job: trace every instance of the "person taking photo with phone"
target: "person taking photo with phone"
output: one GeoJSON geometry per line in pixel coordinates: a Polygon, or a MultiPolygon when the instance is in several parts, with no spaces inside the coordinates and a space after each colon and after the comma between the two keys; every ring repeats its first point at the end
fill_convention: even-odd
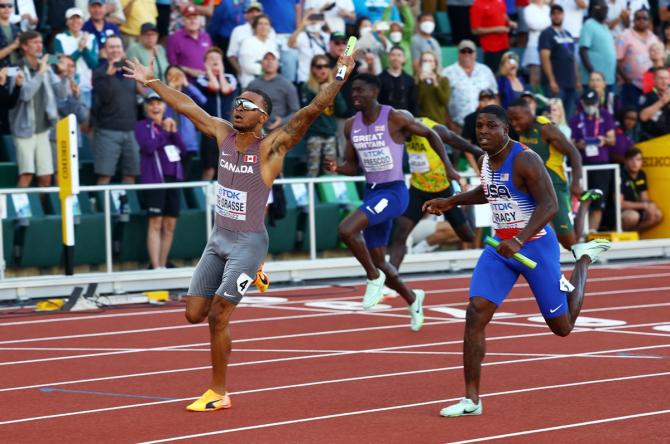
{"type": "MultiPolygon", "coordinates": [[[[42,35],[35,31],[26,31],[19,37],[19,43],[24,56],[21,70],[26,79],[22,83],[17,105],[9,111],[9,120],[11,132],[14,138],[19,172],[18,187],[30,187],[33,176],[37,175],[37,186],[50,186],[54,170],[53,155],[49,138],[49,132],[58,120],[57,101],[67,95],[67,78],[58,76],[50,67],[50,55],[43,53],[42,35]]],[[[10,77],[10,94],[17,85],[19,76],[10,77]]],[[[62,74],[65,70],[63,66],[59,66],[58,72],[62,74]]]]}

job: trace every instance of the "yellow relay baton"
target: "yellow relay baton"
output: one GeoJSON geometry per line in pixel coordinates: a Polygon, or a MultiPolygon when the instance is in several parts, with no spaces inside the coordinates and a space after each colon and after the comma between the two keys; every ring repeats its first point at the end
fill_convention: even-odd
{"type": "MultiPolygon", "coordinates": [[[[531,269],[535,269],[538,263],[534,261],[519,253],[515,253],[512,257],[519,262],[527,267],[531,269]]],[[[484,240],[485,243],[490,246],[497,249],[500,243],[500,242],[490,236],[486,236],[484,240]]]]}
{"type": "MultiPolygon", "coordinates": [[[[344,56],[348,56],[352,55],[355,48],[358,39],[354,36],[350,36],[348,40],[345,49],[344,56]]],[[[343,65],[338,68],[336,75],[336,80],[343,80],[346,74],[347,67],[343,65]]]]}

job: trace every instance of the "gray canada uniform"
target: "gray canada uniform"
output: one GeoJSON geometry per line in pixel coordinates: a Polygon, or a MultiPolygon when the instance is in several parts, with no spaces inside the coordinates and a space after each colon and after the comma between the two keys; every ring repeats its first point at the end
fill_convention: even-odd
{"type": "Polygon", "coordinates": [[[235,148],[236,132],[227,137],[220,149],[216,198],[216,223],[200,260],[196,268],[187,294],[208,297],[217,295],[237,304],[252,284],[259,266],[265,259],[268,248],[268,236],[264,221],[266,204],[270,190],[262,180],[260,172],[260,139],[247,148],[246,153],[241,153],[235,148]]]}

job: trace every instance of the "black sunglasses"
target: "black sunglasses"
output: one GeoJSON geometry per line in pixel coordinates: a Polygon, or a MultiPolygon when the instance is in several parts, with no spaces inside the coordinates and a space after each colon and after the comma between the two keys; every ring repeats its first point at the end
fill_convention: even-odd
{"type": "Polygon", "coordinates": [[[248,111],[256,110],[268,116],[267,112],[262,109],[254,103],[247,99],[238,97],[233,100],[233,108],[236,109],[241,106],[243,110],[248,111]]]}
{"type": "Polygon", "coordinates": [[[11,4],[0,4],[0,9],[9,9],[13,8],[13,5],[11,4]]]}
{"type": "Polygon", "coordinates": [[[313,68],[318,69],[323,69],[331,67],[327,64],[315,64],[317,65],[312,65],[313,68]]]}
{"type": "Polygon", "coordinates": [[[462,48],[459,52],[463,54],[470,54],[474,53],[473,49],[465,48],[463,50],[462,48]]]}

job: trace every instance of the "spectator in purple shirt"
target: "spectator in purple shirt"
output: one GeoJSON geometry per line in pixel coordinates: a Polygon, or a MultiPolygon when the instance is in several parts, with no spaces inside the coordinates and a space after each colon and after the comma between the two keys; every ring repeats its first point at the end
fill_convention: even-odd
{"type": "MultiPolygon", "coordinates": [[[[610,157],[610,149],[615,145],[616,139],[615,132],[616,126],[612,114],[598,107],[599,101],[598,93],[593,90],[586,90],[582,97],[582,110],[575,114],[570,120],[573,142],[580,151],[584,165],[600,165],[609,163],[610,157]]],[[[603,170],[587,171],[588,188],[598,188],[604,193],[601,199],[591,203],[589,219],[589,225],[590,231],[597,231],[601,221],[603,211],[613,185],[613,172],[610,168],[603,170]]]]}
{"type": "MultiPolygon", "coordinates": [[[[147,96],[145,103],[145,113],[147,118],[138,122],[135,126],[135,137],[140,147],[140,183],[171,183],[184,181],[182,161],[187,151],[179,134],[175,120],[171,118],[164,118],[165,105],[159,95],[153,92],[147,96]]],[[[180,208],[180,197],[181,190],[177,188],[147,190],[143,192],[143,202],[148,214],[147,247],[152,269],[166,268],[167,260],[172,243],[176,222],[180,208]]]]}
{"type": "Polygon", "coordinates": [[[195,6],[189,5],[183,11],[183,27],[174,33],[168,38],[167,49],[169,63],[180,66],[188,75],[190,81],[205,73],[205,69],[203,61],[206,52],[212,45],[209,35],[201,29],[201,25],[200,16],[195,6]]]}
{"type": "Polygon", "coordinates": [[[99,58],[106,59],[106,54],[104,50],[106,39],[111,35],[120,35],[120,31],[117,25],[105,19],[107,11],[105,7],[106,0],[89,0],[88,5],[88,11],[91,17],[83,24],[82,31],[87,32],[95,37],[99,51],[99,58]]]}

